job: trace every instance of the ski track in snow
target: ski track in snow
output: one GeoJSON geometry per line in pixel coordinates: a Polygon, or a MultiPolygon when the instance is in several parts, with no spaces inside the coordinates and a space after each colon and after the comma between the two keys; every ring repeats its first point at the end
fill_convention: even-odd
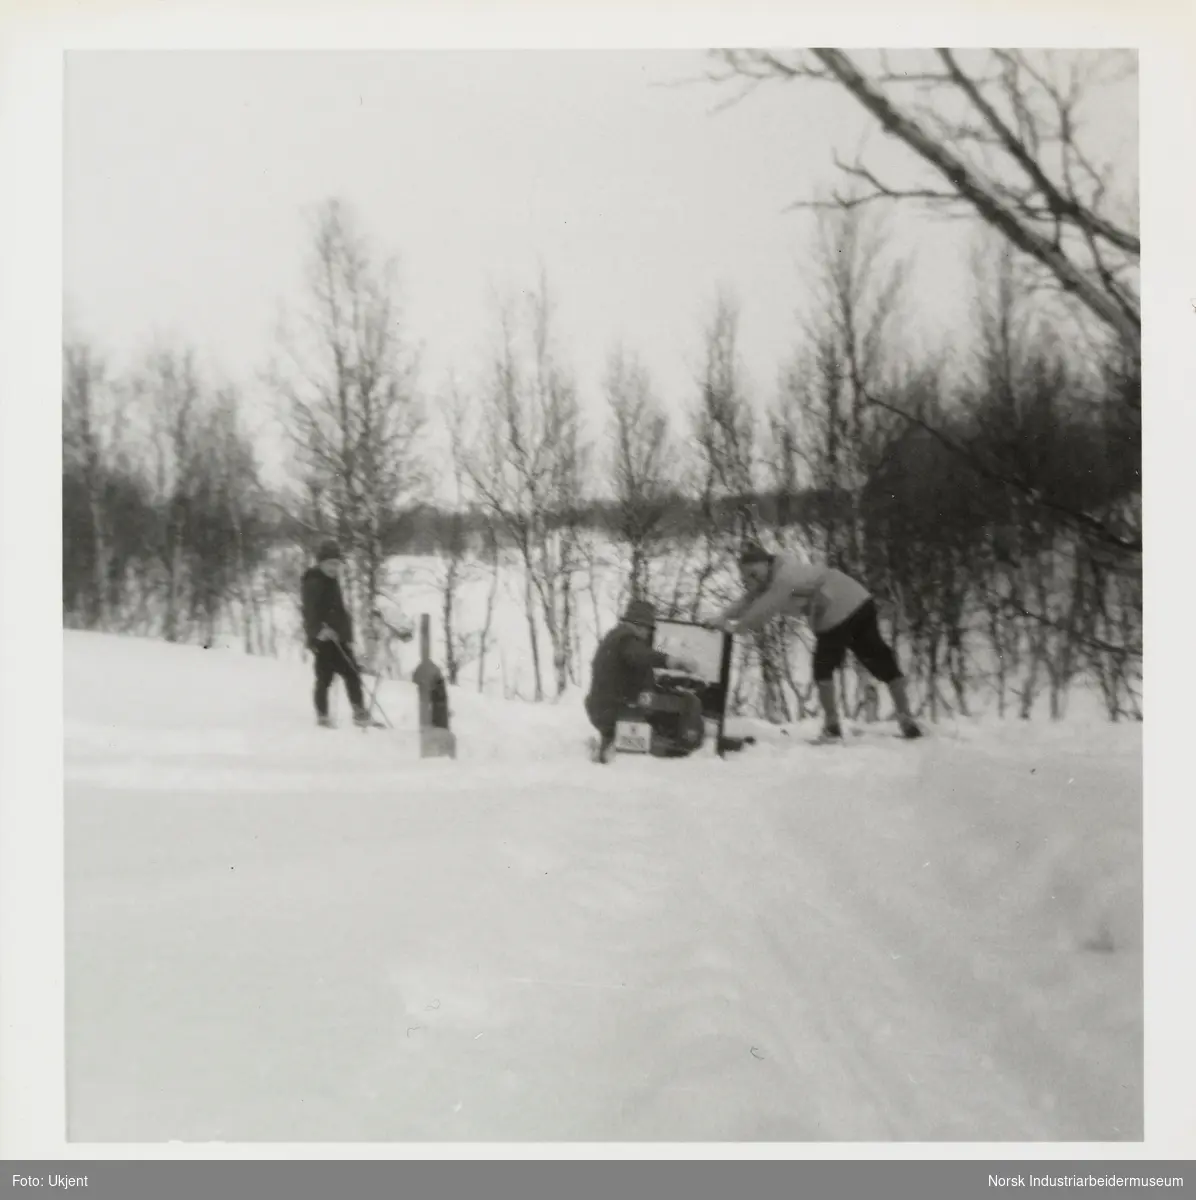
{"type": "Polygon", "coordinates": [[[1116,1140],[1142,1137],[1140,739],[1136,730],[1008,732],[973,729],[915,744],[865,736],[849,748],[813,748],[760,729],[761,744],[724,761],[624,759],[605,769],[585,760],[586,726],[576,704],[534,707],[454,695],[461,759],[420,761],[412,732],[415,698],[408,686],[385,683],[380,698],[399,731],[314,730],[305,668],[86,633],[66,635],[67,1038],[70,1138],[87,1141],[557,1141],[1116,1140]]]}

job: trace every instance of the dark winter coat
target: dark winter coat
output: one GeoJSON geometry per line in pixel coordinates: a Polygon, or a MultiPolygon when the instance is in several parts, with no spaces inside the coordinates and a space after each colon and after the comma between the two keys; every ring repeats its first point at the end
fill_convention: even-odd
{"type": "Polygon", "coordinates": [[[653,690],[655,685],[654,669],[667,666],[669,661],[667,654],[652,649],[629,625],[620,624],[605,635],[599,645],[592,662],[590,692],[586,699],[587,712],[597,727],[613,726],[619,710],[634,701],[643,692],[653,690]]]}
{"type": "Polygon", "coordinates": [[[327,626],[333,630],[343,645],[351,645],[353,638],[352,621],[345,605],[339,581],[328,575],[316,565],[306,571],[302,579],[302,612],[306,641],[309,649],[314,650],[318,647],[317,636],[323,627],[327,626]]]}

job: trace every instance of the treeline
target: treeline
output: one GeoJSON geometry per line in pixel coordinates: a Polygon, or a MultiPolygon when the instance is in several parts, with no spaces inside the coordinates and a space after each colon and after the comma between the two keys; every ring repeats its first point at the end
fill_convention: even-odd
{"type": "Polygon", "coordinates": [[[241,629],[246,647],[259,654],[277,646],[277,631],[271,622],[268,565],[280,531],[277,517],[263,501],[255,449],[242,428],[237,392],[204,384],[192,353],[170,349],[154,349],[134,372],[114,379],[99,354],[84,342],[67,341],[63,361],[63,593],[67,625],[159,636],[171,641],[211,640],[231,615],[241,629]]]}
{"type": "MultiPolygon", "coordinates": [[[[429,503],[396,515],[387,523],[384,542],[390,554],[435,555],[454,537],[464,537],[469,543],[484,546],[491,540],[491,516],[484,508],[476,506],[455,510],[429,503]]],[[[809,489],[795,495],[769,490],[714,499],[709,514],[719,523],[732,525],[738,513],[747,509],[757,513],[762,523],[770,527],[800,527],[815,519],[817,514],[833,511],[849,512],[852,502],[850,495],[809,489]]],[[[572,513],[553,514],[552,521],[563,526],[573,521],[586,533],[618,537],[623,513],[618,500],[591,500],[572,513]]],[[[680,534],[693,527],[700,514],[701,499],[678,492],[662,495],[660,529],[680,534]]],[[[500,547],[511,543],[500,534],[496,540],[500,547]]]]}
{"type": "MultiPolygon", "coordinates": [[[[370,643],[386,637],[377,615],[399,590],[392,560],[401,554],[433,558],[446,665],[454,682],[472,662],[483,687],[499,573],[518,580],[532,666],[529,698],[542,699],[583,683],[592,635],[631,595],[648,596],[665,614],[697,620],[734,593],[733,556],[746,536],[822,558],[862,579],[875,593],[925,714],[966,713],[994,699],[1000,712],[1030,716],[1041,697],[1060,716],[1073,682],[1096,685],[1111,717],[1138,716],[1141,639],[1139,377],[1115,353],[1081,358],[1015,284],[1013,255],[998,243],[977,265],[974,328],[967,355],[913,362],[903,346],[901,267],[886,258],[882,226],[849,209],[822,222],[820,299],[773,396],[750,395],[738,347],[740,315],[723,297],[703,334],[705,366],[686,407],[665,406],[634,352],[613,351],[602,384],[608,429],[600,439],[586,435],[579,392],[555,343],[547,285],[503,313],[494,357],[472,386],[426,398],[402,342],[390,280],[339,205],[328,205],[316,226],[309,302],[301,351],[284,338],[269,375],[289,445],[288,488],[267,488],[237,390],[205,381],[190,351],[156,348],[131,372],[112,378],[95,349],[75,341],[64,348],[64,606],[67,624],[206,643],[231,630],[252,654],[295,645],[297,576],[318,539],[335,535],[347,550],[349,597],[370,643]],[[491,579],[485,617],[465,616],[463,593],[491,579]]],[[[741,648],[734,703],[778,720],[806,715],[815,704],[802,625],[780,622],[741,648]]],[[[867,680],[845,677],[847,711],[866,709],[875,697],[867,680]]]]}

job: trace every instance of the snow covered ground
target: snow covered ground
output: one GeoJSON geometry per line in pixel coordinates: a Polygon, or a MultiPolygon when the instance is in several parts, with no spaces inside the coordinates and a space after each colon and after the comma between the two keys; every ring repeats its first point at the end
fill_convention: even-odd
{"type": "Polygon", "coordinates": [[[460,759],[420,761],[414,736],[415,696],[407,683],[385,683],[379,696],[397,731],[315,730],[307,666],[97,634],[65,633],[67,1054],[70,1139],[85,1141],[537,1141],[1134,1140],[1143,1137],[1142,1032],[1141,726],[960,724],[912,745],[875,731],[839,749],[807,746],[804,732],[751,727],[762,741],[738,756],[589,764],[580,700],[535,707],[463,690],[452,695],[460,759]]]}

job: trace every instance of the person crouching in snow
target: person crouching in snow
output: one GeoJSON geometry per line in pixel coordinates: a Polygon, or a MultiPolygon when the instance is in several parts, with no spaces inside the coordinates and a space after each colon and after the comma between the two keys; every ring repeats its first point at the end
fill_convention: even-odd
{"type": "Polygon", "coordinates": [[[620,711],[636,702],[643,693],[656,690],[655,669],[668,668],[687,673],[696,673],[696,666],[689,658],[672,656],[655,650],[648,644],[657,621],[653,605],[646,600],[632,600],[619,623],[602,638],[592,661],[590,690],[585,699],[585,708],[591,723],[601,736],[594,761],[608,763],[615,739],[615,727],[620,711]]]}
{"type": "Polygon", "coordinates": [[[339,581],[341,555],[337,543],[329,541],[321,545],[317,554],[317,563],[306,571],[302,579],[302,614],[307,648],[314,654],[315,679],[314,700],[318,724],[327,727],[332,725],[328,714],[328,692],[334,676],[342,677],[352,707],[354,720],[358,725],[369,725],[369,717],[364,705],[360,671],[351,649],[353,638],[352,620],[345,605],[339,581]]]}
{"type": "Polygon", "coordinates": [[[823,738],[831,741],[843,737],[836,704],[834,677],[849,649],[874,678],[889,687],[902,734],[908,738],[921,737],[921,730],[911,714],[904,679],[893,652],[879,629],[875,600],[863,585],[841,571],[823,564],[806,564],[793,554],[771,554],[757,544],[749,542],[740,557],[740,567],[748,589],[746,595],[719,615],[712,624],[732,634],[759,629],[774,616],[808,614],[816,639],[813,657],[813,673],[824,714],[823,738]]]}

